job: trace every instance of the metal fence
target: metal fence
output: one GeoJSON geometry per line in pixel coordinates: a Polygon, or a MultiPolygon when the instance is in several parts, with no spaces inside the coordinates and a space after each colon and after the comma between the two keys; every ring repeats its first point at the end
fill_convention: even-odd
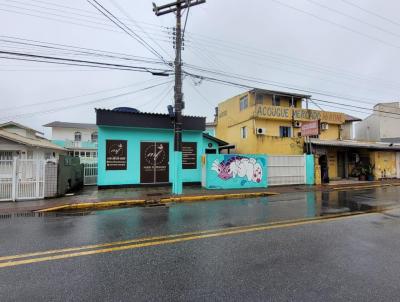
{"type": "Polygon", "coordinates": [[[98,167],[97,162],[92,162],[90,163],[84,163],[84,185],[97,185],[97,181],[98,167]]]}
{"type": "Polygon", "coordinates": [[[268,185],[272,186],[275,185],[283,185],[302,184],[306,184],[306,160],[304,155],[286,155],[282,156],[272,155],[268,155],[268,185]]]}
{"type": "Polygon", "coordinates": [[[24,160],[16,158],[12,160],[0,160],[0,201],[10,200],[39,199],[44,198],[45,176],[45,160],[24,160]]]}
{"type": "Polygon", "coordinates": [[[11,200],[12,200],[13,192],[13,177],[14,161],[12,160],[0,160],[0,201],[11,200]]]}

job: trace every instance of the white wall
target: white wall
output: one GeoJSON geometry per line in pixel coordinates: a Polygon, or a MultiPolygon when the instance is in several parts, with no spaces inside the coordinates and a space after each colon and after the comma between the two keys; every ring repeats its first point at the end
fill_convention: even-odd
{"type": "Polygon", "coordinates": [[[83,129],[77,128],[67,128],[56,127],[52,128],[52,140],[69,140],[74,141],[74,136],[75,132],[81,132],[82,136],[81,142],[82,141],[91,141],[91,135],[93,132],[97,132],[97,128],[91,129],[86,129],[88,128],[83,129]]]}
{"type": "Polygon", "coordinates": [[[373,114],[368,117],[362,121],[355,124],[355,140],[368,141],[379,141],[380,139],[380,118],[377,114],[373,114]]]}
{"type": "Polygon", "coordinates": [[[356,140],[375,141],[379,141],[385,138],[396,138],[400,137],[400,121],[399,117],[400,113],[400,104],[397,102],[390,103],[378,104],[374,107],[374,113],[361,122],[356,124],[355,138],[356,140]]]}

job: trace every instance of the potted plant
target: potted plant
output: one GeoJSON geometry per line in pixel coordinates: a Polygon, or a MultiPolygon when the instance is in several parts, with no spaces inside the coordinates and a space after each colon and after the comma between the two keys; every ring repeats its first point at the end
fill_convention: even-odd
{"type": "Polygon", "coordinates": [[[367,176],[367,180],[369,181],[373,181],[374,179],[374,173],[375,165],[368,164],[368,166],[366,168],[367,176]]]}
{"type": "Polygon", "coordinates": [[[361,166],[359,170],[359,180],[361,181],[365,181],[367,177],[367,169],[365,167],[361,166]]]}

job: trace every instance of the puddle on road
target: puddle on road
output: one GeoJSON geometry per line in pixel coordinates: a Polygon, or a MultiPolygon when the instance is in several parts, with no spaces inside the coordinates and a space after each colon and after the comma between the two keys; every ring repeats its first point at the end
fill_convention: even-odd
{"type": "Polygon", "coordinates": [[[351,212],[369,212],[382,208],[382,202],[390,200],[397,201],[400,194],[398,190],[374,189],[375,190],[354,191],[299,192],[295,193],[289,193],[267,197],[242,199],[211,201],[207,201],[188,203],[178,203],[160,207],[139,207],[120,209],[115,209],[96,211],[74,211],[43,213],[31,213],[33,212],[10,214],[0,214],[0,219],[23,218],[80,217],[94,215],[120,214],[147,217],[159,213],[154,217],[163,216],[164,218],[174,219],[174,217],[183,216],[187,222],[191,219],[198,221],[223,218],[232,218],[232,220],[271,221],[283,219],[308,218],[330,215],[336,215],[345,214],[351,212]]]}

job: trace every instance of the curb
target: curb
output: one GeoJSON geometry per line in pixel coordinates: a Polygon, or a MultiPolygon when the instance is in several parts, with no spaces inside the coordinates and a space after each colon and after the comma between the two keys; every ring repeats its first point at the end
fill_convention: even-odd
{"type": "Polygon", "coordinates": [[[106,201],[100,202],[84,203],[70,204],[62,205],[54,207],[46,208],[39,210],[33,211],[39,213],[59,211],[60,210],[75,210],[79,209],[83,210],[102,209],[117,207],[131,206],[138,205],[142,205],[146,204],[146,200],[122,200],[120,201],[106,201]]]}
{"type": "Polygon", "coordinates": [[[207,195],[189,196],[175,197],[163,198],[158,201],[160,202],[155,202],[152,200],[132,200],[110,201],[84,203],[68,204],[47,208],[42,209],[33,211],[39,213],[53,212],[65,210],[65,211],[72,210],[95,210],[112,208],[119,207],[141,206],[149,204],[156,204],[158,205],[175,202],[191,202],[196,201],[217,200],[228,199],[249,198],[262,197],[276,195],[280,193],[268,192],[259,192],[255,193],[243,193],[221,194],[207,195]]]}
{"type": "Polygon", "coordinates": [[[235,199],[242,198],[252,198],[270,196],[274,195],[278,195],[280,193],[270,192],[259,192],[255,193],[240,193],[222,194],[204,195],[190,196],[174,197],[164,198],[159,201],[163,203],[180,202],[204,201],[211,200],[235,199]]]}
{"type": "Polygon", "coordinates": [[[331,190],[336,190],[334,191],[343,190],[350,190],[348,189],[356,190],[360,190],[372,188],[383,187],[393,186],[393,184],[376,184],[374,185],[364,185],[353,186],[339,187],[331,188],[331,190]]]}

